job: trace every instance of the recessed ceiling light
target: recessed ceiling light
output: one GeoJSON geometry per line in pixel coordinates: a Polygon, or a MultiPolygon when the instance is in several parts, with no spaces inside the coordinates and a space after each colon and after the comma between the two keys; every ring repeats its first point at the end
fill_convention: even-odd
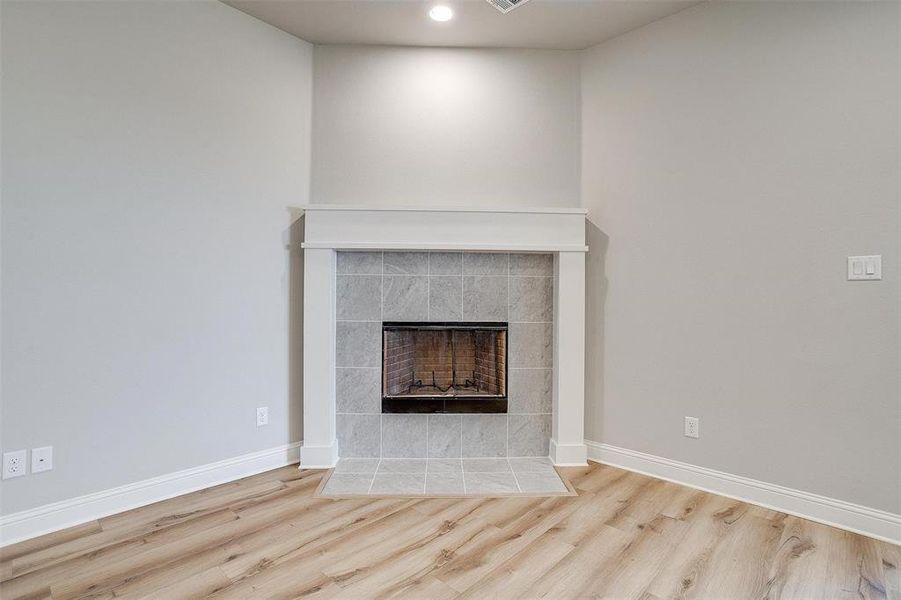
{"type": "Polygon", "coordinates": [[[442,22],[447,21],[453,18],[453,11],[450,7],[443,5],[437,5],[432,8],[429,12],[430,18],[436,21],[442,22]]]}

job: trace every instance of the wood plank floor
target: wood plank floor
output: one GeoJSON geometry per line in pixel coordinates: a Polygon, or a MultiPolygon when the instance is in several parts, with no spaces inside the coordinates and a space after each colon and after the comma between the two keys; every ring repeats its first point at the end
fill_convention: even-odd
{"type": "Polygon", "coordinates": [[[821,599],[901,598],[901,548],[794,517],[610,467],[593,465],[562,471],[580,493],[578,497],[466,499],[363,498],[338,500],[312,497],[324,473],[288,467],[116,515],[4,549],[0,555],[1,598],[306,598],[605,598],[650,600],[672,598],[744,599],[777,598],[821,599]]]}

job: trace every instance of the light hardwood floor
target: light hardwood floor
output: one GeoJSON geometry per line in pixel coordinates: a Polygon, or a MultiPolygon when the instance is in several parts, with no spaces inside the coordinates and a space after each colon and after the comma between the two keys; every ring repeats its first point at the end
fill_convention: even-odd
{"type": "Polygon", "coordinates": [[[331,499],[312,497],[324,473],[288,467],[116,515],[3,549],[0,559],[0,598],[206,597],[241,598],[295,597],[382,598],[632,598],[644,600],[671,598],[737,599],[742,598],[901,598],[901,548],[794,517],[610,467],[593,465],[562,471],[580,493],[577,497],[470,499],[331,499]]]}

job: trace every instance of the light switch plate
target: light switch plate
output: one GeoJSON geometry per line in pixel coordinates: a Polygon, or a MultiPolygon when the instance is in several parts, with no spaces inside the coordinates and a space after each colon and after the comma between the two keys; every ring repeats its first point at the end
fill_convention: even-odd
{"type": "Polygon", "coordinates": [[[862,280],[882,280],[882,255],[871,255],[869,256],[849,256],[847,264],[848,272],[847,277],[849,281],[862,280]]]}
{"type": "Polygon", "coordinates": [[[53,446],[48,446],[46,447],[34,448],[31,452],[31,473],[37,473],[52,470],[53,466],[53,446]]]}

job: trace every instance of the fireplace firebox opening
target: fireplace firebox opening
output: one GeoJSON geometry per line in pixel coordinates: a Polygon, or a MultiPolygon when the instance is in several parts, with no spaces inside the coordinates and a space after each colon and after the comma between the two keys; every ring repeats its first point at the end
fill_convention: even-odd
{"type": "Polygon", "coordinates": [[[488,323],[384,322],[383,326],[382,395],[382,413],[507,413],[507,323],[488,323]]]}

